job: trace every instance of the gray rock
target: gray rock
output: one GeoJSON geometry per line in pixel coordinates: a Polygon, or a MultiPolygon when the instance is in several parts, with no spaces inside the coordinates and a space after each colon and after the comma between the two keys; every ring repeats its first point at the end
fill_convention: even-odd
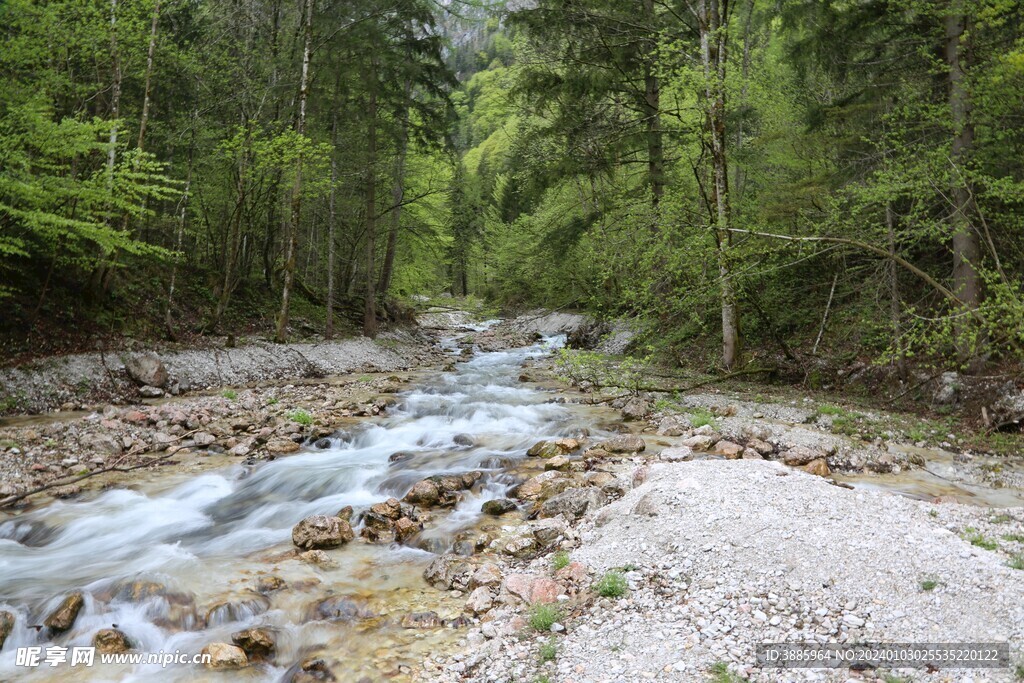
{"type": "Polygon", "coordinates": [[[631,434],[624,434],[612,438],[600,443],[597,447],[611,453],[634,453],[642,451],[646,449],[646,443],[641,437],[631,434]]]}
{"type": "Polygon", "coordinates": [[[168,372],[159,357],[153,352],[145,353],[128,357],[124,362],[129,377],[139,385],[159,388],[164,386],[168,380],[168,372]]]}
{"type": "Polygon", "coordinates": [[[552,497],[543,503],[539,512],[539,517],[554,517],[560,514],[571,520],[579,519],[589,511],[607,504],[608,500],[606,494],[600,489],[593,487],[571,489],[552,497]]]}
{"type": "Polygon", "coordinates": [[[354,534],[349,523],[337,517],[322,515],[314,515],[304,519],[293,527],[292,534],[293,543],[300,549],[307,550],[338,547],[353,540],[354,534]]]}

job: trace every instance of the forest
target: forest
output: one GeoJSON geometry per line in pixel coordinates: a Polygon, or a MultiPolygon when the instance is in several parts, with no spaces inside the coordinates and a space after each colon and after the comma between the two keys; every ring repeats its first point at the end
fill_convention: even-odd
{"type": "Polygon", "coordinates": [[[253,331],[280,342],[300,335],[376,334],[380,325],[403,318],[422,297],[471,296],[498,310],[571,309],[638,321],[645,352],[712,370],[735,371],[762,357],[866,359],[904,374],[910,363],[972,371],[1019,363],[1024,345],[1024,8],[1018,0],[539,0],[503,3],[415,0],[7,0],[0,9],[0,304],[5,358],[78,348],[98,336],[182,339],[253,331]]]}

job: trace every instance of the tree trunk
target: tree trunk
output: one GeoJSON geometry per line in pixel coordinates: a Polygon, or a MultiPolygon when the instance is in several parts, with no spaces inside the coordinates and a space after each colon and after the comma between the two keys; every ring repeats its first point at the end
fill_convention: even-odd
{"type": "Polygon", "coordinates": [[[391,220],[384,260],[378,285],[378,290],[382,296],[386,295],[391,283],[396,252],[404,194],[404,180],[405,164],[408,146],[409,114],[408,102],[411,95],[412,81],[407,77],[404,86],[404,98],[401,111],[401,127],[399,133],[398,147],[395,164],[392,194],[392,211],[391,220]]]}
{"type": "Polygon", "coordinates": [[[192,137],[189,148],[186,178],[183,190],[178,218],[175,255],[169,282],[168,295],[165,312],[165,330],[169,339],[174,340],[176,336],[174,332],[172,310],[176,284],[176,277],[182,250],[191,186],[194,156],[196,117],[194,112],[192,123],[192,137]]]}
{"type": "Polygon", "coordinates": [[[705,90],[706,124],[712,167],[711,199],[719,267],[721,298],[721,313],[723,340],[723,365],[729,371],[739,363],[741,353],[740,324],[735,284],[732,280],[729,186],[726,147],[725,103],[725,78],[726,72],[728,0],[701,0],[699,20],[702,58],[706,85],[705,90]]]}
{"type": "MultiPolygon", "coordinates": [[[[653,208],[657,209],[663,197],[665,184],[664,171],[664,153],[660,114],[660,85],[656,70],[657,62],[656,58],[657,42],[656,38],[654,0],[643,0],[642,5],[645,19],[651,31],[652,39],[647,41],[644,59],[644,100],[643,104],[646,124],[646,134],[648,158],[648,181],[651,191],[651,200],[653,208]]],[[[656,220],[653,229],[657,231],[660,227],[656,220]]]]}
{"type": "MultiPolygon", "coordinates": [[[[286,245],[282,294],[282,305],[278,318],[275,339],[277,343],[287,342],[287,331],[291,290],[293,285],[297,245],[297,238],[301,214],[302,173],[303,169],[301,154],[296,159],[295,175],[292,187],[290,217],[286,238],[286,245]]],[[[304,29],[304,42],[298,102],[298,116],[296,122],[296,131],[300,136],[304,135],[309,85],[309,76],[312,46],[312,28],[314,5],[315,0],[305,0],[306,6],[304,29]]]]}
{"type": "MultiPolygon", "coordinates": [[[[951,194],[953,209],[951,218],[953,258],[953,290],[966,308],[976,311],[981,301],[982,293],[978,267],[981,252],[979,238],[972,225],[973,209],[972,195],[966,173],[974,142],[974,131],[971,119],[971,106],[965,84],[966,71],[969,66],[969,52],[964,43],[968,19],[963,13],[962,2],[953,2],[945,22],[945,57],[948,69],[949,103],[953,133],[950,161],[953,165],[951,194]]],[[[962,361],[976,357],[985,341],[973,339],[966,323],[958,322],[955,331],[957,351],[962,361]]],[[[961,316],[957,320],[967,320],[961,316]]]]}
{"type": "Polygon", "coordinates": [[[332,144],[331,169],[331,185],[329,194],[327,234],[328,246],[326,310],[326,323],[325,336],[328,340],[333,337],[334,325],[335,273],[336,249],[335,241],[336,221],[337,151],[337,106],[335,106],[332,121],[332,128],[331,132],[332,144]]]}
{"type": "Polygon", "coordinates": [[[107,163],[108,180],[111,192],[113,190],[113,176],[116,159],[116,148],[118,137],[118,121],[120,114],[120,102],[122,86],[122,75],[117,36],[117,16],[118,0],[111,0],[110,11],[110,21],[111,35],[110,44],[113,73],[111,99],[111,115],[113,122],[109,136],[109,145],[107,163]]]}
{"type": "Polygon", "coordinates": [[[363,334],[368,337],[376,337],[378,330],[376,315],[376,269],[375,262],[376,240],[376,176],[375,172],[377,149],[377,102],[376,63],[371,61],[372,66],[370,75],[369,98],[367,110],[368,120],[368,153],[366,173],[365,218],[366,231],[365,240],[366,288],[364,306],[363,334]]]}

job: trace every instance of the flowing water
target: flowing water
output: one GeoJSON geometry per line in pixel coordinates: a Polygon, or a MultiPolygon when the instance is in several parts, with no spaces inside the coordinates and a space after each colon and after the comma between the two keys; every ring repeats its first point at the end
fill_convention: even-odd
{"type": "Polygon", "coordinates": [[[16,667],[15,649],[25,645],[88,646],[96,630],[117,625],[141,652],[197,653],[209,642],[230,642],[230,633],[256,625],[277,632],[276,664],[256,666],[231,674],[231,680],[274,681],[288,677],[288,667],[310,656],[322,656],[340,681],[376,680],[398,676],[424,655],[458,636],[457,629],[404,629],[397,624],[404,614],[433,609],[443,618],[458,616],[464,603],[427,586],[420,575],[434,555],[421,548],[444,551],[458,532],[479,523],[481,503],[502,494],[512,481],[506,470],[538,439],[567,435],[589,427],[587,412],[549,401],[551,395],[516,382],[522,361],[547,352],[539,346],[481,355],[405,394],[389,417],[365,421],[359,429],[335,437],[329,450],[309,450],[250,469],[239,465],[189,478],[163,479],[140,490],[116,489],[79,502],[56,502],[0,525],[0,607],[17,613],[17,624],[0,657],[0,680],[224,680],[222,675],[189,665],[121,665],[16,667]],[[416,481],[432,474],[482,470],[485,479],[448,514],[434,518],[413,547],[356,542],[328,553],[339,566],[325,569],[294,558],[290,536],[292,526],[307,515],[335,513],[346,504],[359,508],[403,493],[416,481]],[[86,604],[70,632],[54,638],[34,627],[74,589],[84,591],[86,604]],[[264,595],[253,589],[263,575],[275,575],[287,581],[287,588],[264,595]],[[415,455],[399,463],[389,463],[389,456],[401,450],[415,455]],[[457,446],[455,437],[472,435],[474,446],[457,446]],[[331,597],[335,609],[326,614],[316,605],[331,597]]]}

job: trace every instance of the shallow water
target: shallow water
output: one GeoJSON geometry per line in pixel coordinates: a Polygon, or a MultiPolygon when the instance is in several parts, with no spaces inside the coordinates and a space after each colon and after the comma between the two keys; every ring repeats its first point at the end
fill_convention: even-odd
{"type": "Polygon", "coordinates": [[[28,669],[15,666],[15,649],[27,645],[88,646],[97,630],[117,624],[142,652],[197,652],[209,642],[230,642],[230,633],[258,625],[276,630],[279,650],[274,665],[259,665],[231,675],[232,680],[279,681],[291,665],[311,655],[323,657],[340,681],[399,676],[426,653],[459,635],[453,629],[402,629],[397,622],[406,613],[433,609],[443,618],[458,617],[463,603],[425,585],[421,573],[434,555],[418,548],[357,542],[327,552],[339,566],[328,570],[291,557],[291,526],[310,514],[333,514],[348,504],[359,509],[407,490],[412,483],[431,474],[484,470],[484,479],[451,513],[433,519],[417,544],[444,550],[458,533],[479,522],[481,502],[501,495],[513,481],[499,465],[520,459],[533,442],[591,427],[586,412],[548,401],[551,395],[516,382],[522,361],[547,352],[539,345],[525,349],[481,355],[403,395],[389,417],[369,420],[332,440],[330,449],[306,451],[252,468],[236,465],[196,476],[108,491],[88,500],[55,503],[0,524],[0,607],[17,613],[17,624],[0,657],[0,680],[193,680],[224,680],[222,675],[189,665],[59,666],[28,669]],[[35,628],[69,591],[83,590],[87,601],[71,632],[54,638],[35,628]],[[315,608],[323,598],[342,596],[358,607],[359,619],[325,619],[315,608]],[[263,596],[253,589],[262,574],[281,576],[289,587],[263,596]],[[413,458],[389,466],[388,457],[398,451],[413,452],[413,458]],[[453,439],[460,434],[472,435],[476,446],[458,446],[453,439]]]}

